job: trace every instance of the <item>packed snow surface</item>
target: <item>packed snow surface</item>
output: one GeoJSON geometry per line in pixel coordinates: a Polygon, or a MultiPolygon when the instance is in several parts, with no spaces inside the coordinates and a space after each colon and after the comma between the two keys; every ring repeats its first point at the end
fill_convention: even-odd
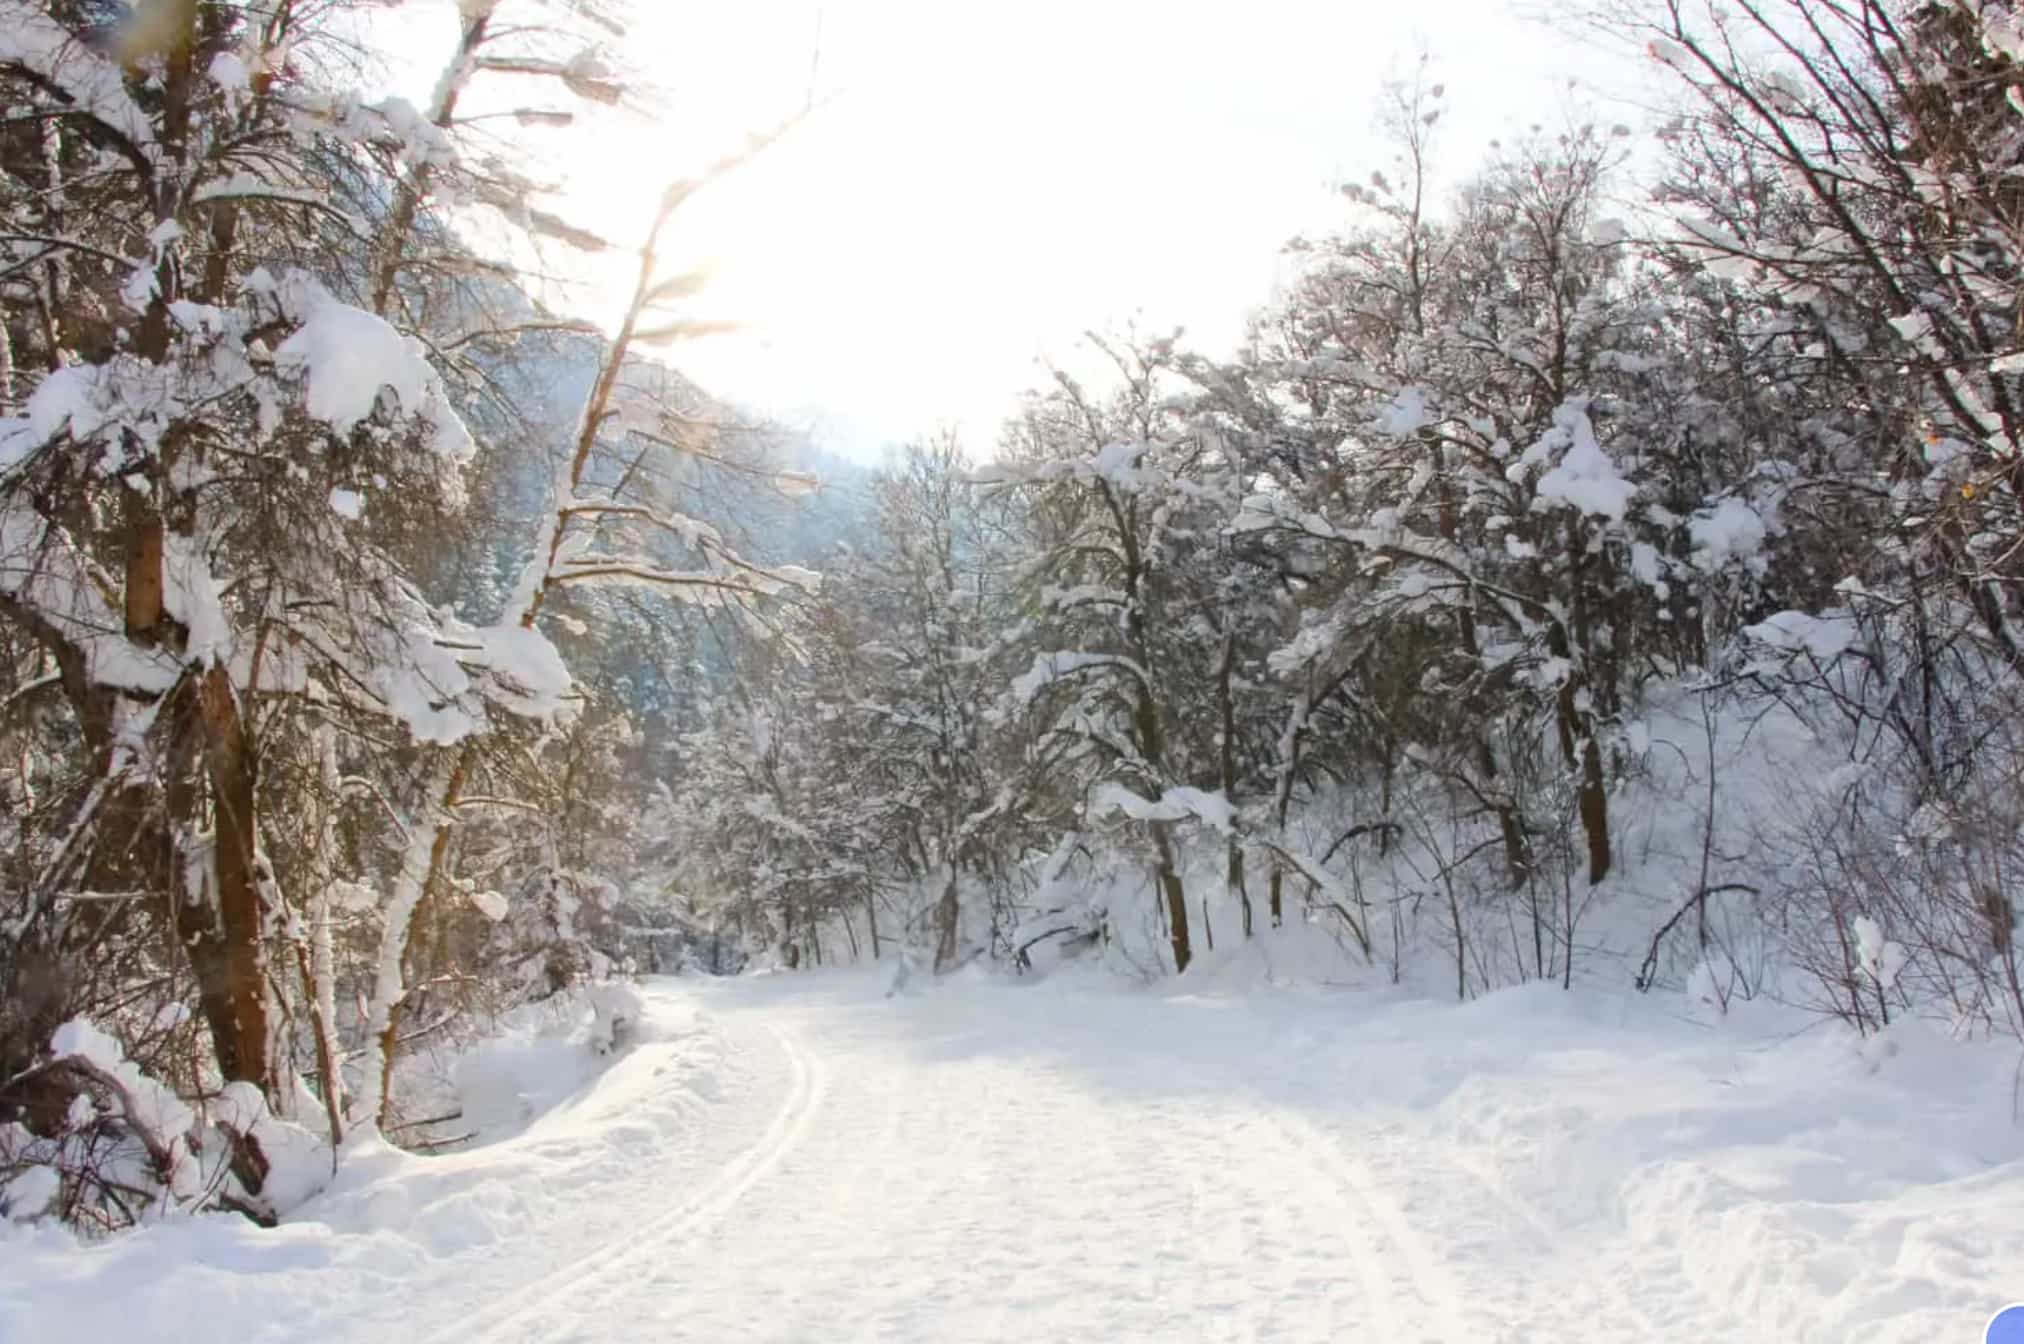
{"type": "Polygon", "coordinates": [[[534,1116],[483,1147],[426,1160],[378,1147],[352,1153],[334,1186],[273,1232],[224,1216],[170,1224],[88,1248],[51,1229],[0,1231],[0,1339],[423,1341],[915,1340],[1746,1341],[1977,1342],[1991,1313],[2024,1293],[2024,1160],[2005,1052],[1903,1025],[1874,1040],[1749,1004],[1719,1020],[1691,1020],[1681,998],[1523,987],[1457,1006],[1371,991],[1242,987],[1227,962],[1215,974],[1148,991],[1062,975],[1031,985],[961,978],[889,999],[886,977],[861,972],[652,982],[637,1045],[546,1088],[529,1078],[534,1116]]]}

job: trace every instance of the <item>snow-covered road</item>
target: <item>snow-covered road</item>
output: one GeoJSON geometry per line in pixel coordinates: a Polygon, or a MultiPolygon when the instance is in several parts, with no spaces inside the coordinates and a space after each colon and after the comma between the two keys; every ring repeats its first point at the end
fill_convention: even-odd
{"type": "Polygon", "coordinates": [[[970,1021],[964,1012],[799,995],[723,1003],[718,1020],[762,1076],[754,1092],[774,1108],[747,1147],[667,1218],[655,1221],[545,1320],[500,1310],[498,1341],[644,1339],[1367,1339],[1405,1341],[1487,1338],[1458,1283],[1391,1200],[1370,1166],[1292,1114],[1261,1106],[1235,1078],[1202,1076],[1199,1058],[1118,1048],[1086,1014],[970,1021]]]}
{"type": "Polygon", "coordinates": [[[1959,1082],[1989,1056],[1920,1035],[1882,1066],[1825,1032],[1780,1042],[1668,1019],[1641,1000],[1529,988],[1462,1007],[1318,992],[1177,997],[1098,986],[959,984],[888,1000],[881,981],[857,974],[657,983],[648,991],[650,1037],[589,1086],[505,1142],[433,1161],[369,1152],[292,1224],[265,1234],[225,1218],[161,1228],[85,1253],[42,1242],[6,1245],[0,1275],[0,1341],[72,1338],[491,1341],[1333,1340],[1338,1341],[1972,1340],[1994,1307],[2024,1291],[2024,1159],[1993,1090],[1959,1082]]]}

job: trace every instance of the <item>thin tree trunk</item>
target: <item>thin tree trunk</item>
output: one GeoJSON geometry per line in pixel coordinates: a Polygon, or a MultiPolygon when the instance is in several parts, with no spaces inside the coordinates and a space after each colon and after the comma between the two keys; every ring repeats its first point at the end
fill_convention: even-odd
{"type": "Polygon", "coordinates": [[[1524,884],[1533,867],[1530,846],[1525,834],[1522,819],[1512,799],[1497,783],[1499,776],[1494,752],[1487,734],[1478,734],[1479,766],[1485,782],[1487,795],[1495,800],[1495,807],[1507,868],[1507,879],[1514,891],[1524,884]]]}
{"type": "Polygon", "coordinates": [[[14,358],[12,342],[6,322],[0,322],[0,417],[11,417],[14,412],[14,358]]]}
{"type": "MultiPolygon", "coordinates": [[[[398,184],[380,236],[374,265],[370,300],[372,312],[384,317],[390,304],[421,201],[427,196],[434,172],[426,163],[414,167],[398,184]]],[[[446,129],[452,124],[456,105],[475,65],[477,51],[486,39],[492,16],[492,4],[466,4],[458,48],[440,76],[428,110],[429,121],[436,127],[446,129]]]]}
{"type": "Polygon", "coordinates": [[[319,1076],[318,1080],[333,1148],[342,1143],[344,1131],[343,1113],[344,1099],[334,1025],[334,995],[329,982],[332,972],[328,898],[318,892],[310,896],[309,920],[310,930],[307,940],[296,942],[299,973],[310,1014],[319,1076]]]}
{"type": "MultiPolygon", "coordinates": [[[[1234,631],[1226,631],[1218,679],[1218,692],[1220,715],[1220,763],[1221,785],[1225,800],[1234,806],[1237,783],[1235,757],[1235,722],[1233,680],[1236,641],[1234,631]]],[[[1245,939],[1253,937],[1253,914],[1244,879],[1244,864],[1241,846],[1234,829],[1226,838],[1226,892],[1237,904],[1240,914],[1242,934],[1245,939]]],[[[1203,920],[1207,928],[1206,903],[1203,920]]]]}
{"type": "Polygon", "coordinates": [[[1609,873],[1612,862],[1611,844],[1608,829],[1607,795],[1600,749],[1590,724],[1590,733],[1584,740],[1582,752],[1582,775],[1580,810],[1587,840],[1590,884],[1601,883],[1609,873]]]}
{"type": "Polygon", "coordinates": [[[1240,913],[1242,933],[1247,940],[1254,935],[1253,911],[1246,886],[1244,853],[1241,845],[1233,836],[1228,843],[1226,854],[1226,889],[1236,897],[1240,913]]]}
{"type": "MultiPolygon", "coordinates": [[[[1610,870],[1612,858],[1608,830],[1607,792],[1593,711],[1583,706],[1582,691],[1588,688],[1586,648],[1581,662],[1577,665],[1574,639],[1564,624],[1556,620],[1548,630],[1548,652],[1565,661],[1569,669],[1558,692],[1556,717],[1559,742],[1566,766],[1579,769],[1578,810],[1587,839],[1588,881],[1592,885],[1602,882],[1610,870]]],[[[1585,552],[1575,532],[1568,543],[1577,575],[1585,552]]],[[[1577,614],[1583,609],[1577,601],[1577,614]]]]}
{"type": "Polygon", "coordinates": [[[1163,895],[1168,919],[1168,933],[1177,975],[1185,971],[1191,959],[1188,911],[1182,879],[1175,865],[1167,823],[1155,822],[1150,826],[1158,859],[1154,876],[1163,895]]]}
{"type": "Polygon", "coordinates": [[[937,947],[933,969],[938,976],[954,968],[958,954],[960,911],[957,867],[952,862],[948,867],[948,874],[937,908],[937,947]]]}
{"type": "Polygon", "coordinates": [[[367,1051],[357,1100],[361,1123],[386,1131],[391,1113],[391,1073],[395,1059],[400,1006],[406,997],[405,964],[412,923],[448,844],[449,826],[430,814],[446,799],[453,803],[465,777],[462,752],[438,762],[421,791],[423,813],[410,820],[403,857],[384,916],[372,995],[366,1014],[367,1051]]]}
{"type": "Polygon", "coordinates": [[[1451,875],[1443,872],[1443,880],[1447,896],[1452,929],[1455,940],[1455,957],[1457,977],[1457,1001],[1466,1001],[1467,971],[1467,939],[1458,895],[1451,875]]]}
{"type": "Polygon", "coordinates": [[[1308,718],[1312,712],[1315,693],[1313,672],[1310,668],[1299,700],[1290,714],[1282,734],[1274,803],[1278,845],[1274,847],[1268,885],[1268,913],[1273,928],[1281,927],[1283,922],[1283,888],[1285,864],[1280,852],[1287,843],[1286,831],[1290,815],[1290,805],[1308,718]]]}

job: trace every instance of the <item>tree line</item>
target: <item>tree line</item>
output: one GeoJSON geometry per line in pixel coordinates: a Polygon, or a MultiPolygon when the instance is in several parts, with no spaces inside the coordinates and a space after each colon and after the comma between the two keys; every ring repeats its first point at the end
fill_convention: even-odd
{"type": "Polygon", "coordinates": [[[1629,903],[1640,933],[1626,976],[1720,998],[1772,989],[1771,962],[1793,972],[1780,989],[1868,1029],[1905,1010],[1938,1010],[1966,1029],[2024,1029],[2008,877],[2018,856],[2018,581],[2020,28],[2002,6],[1793,3],[1628,6],[1600,22],[1669,82],[1672,111],[1651,137],[1584,121],[1516,136],[1451,191],[1433,185],[1444,91],[1427,67],[1387,91],[1381,110],[1397,162],[1346,188],[1342,230],[1289,244],[1293,275],[1229,358],[1142,333],[1089,338],[1095,375],[1060,373],[1029,395],[981,468],[947,437],[910,448],[880,478],[863,545],[839,555],[821,597],[797,607],[711,723],[692,735],[663,821],[679,853],[668,880],[789,964],[910,952],[943,971],[979,955],[1019,965],[1049,946],[1106,946],[1157,975],[1297,918],[1396,975],[1429,948],[1458,995],[1525,977],[1570,982],[1588,949],[1582,922],[1629,903]],[[1749,799],[1723,800],[1725,742],[1769,715],[1799,727],[1844,768],[1749,799]],[[1665,806],[1695,809],[1694,839],[1661,871],[1648,849],[1660,756],[1645,719],[1661,701],[1706,725],[1692,784],[1665,806]]]}

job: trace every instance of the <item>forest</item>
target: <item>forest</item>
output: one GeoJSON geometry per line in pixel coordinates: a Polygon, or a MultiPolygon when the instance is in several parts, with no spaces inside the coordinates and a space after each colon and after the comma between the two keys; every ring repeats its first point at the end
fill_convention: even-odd
{"type": "Polygon", "coordinates": [[[2024,865],[2024,71],[2024,16],[1993,0],[1624,0],[1587,21],[1641,59],[1663,114],[1516,127],[1478,163],[1442,161],[1439,55],[1368,91],[1392,157],[1341,191],[1339,227],[1293,240],[1235,351],[1121,324],[1034,385],[991,443],[931,434],[864,468],[686,378],[682,354],[724,323],[675,225],[823,108],[789,106],[629,220],[577,220],[518,156],[523,142],[650,99],[621,0],[465,0],[427,103],[361,96],[374,32],[366,0],[0,0],[0,1208],[103,1235],[178,1208],[281,1218],[367,1134],[426,1153],[458,1145],[438,1058],[525,1004],[581,994],[623,1045],[632,976],[882,963],[907,993],[964,970],[1040,978],[1073,961],[1145,983],[1240,973],[1356,979],[1464,1001],[1524,981],[1797,1006],[1865,1035],[1915,1017],[1962,1038],[2024,1039],[2014,862],[2024,865]],[[561,312],[537,296],[537,268],[609,253],[637,277],[619,313],[561,312]],[[459,115],[474,87],[524,100],[505,120],[459,115]]]}

